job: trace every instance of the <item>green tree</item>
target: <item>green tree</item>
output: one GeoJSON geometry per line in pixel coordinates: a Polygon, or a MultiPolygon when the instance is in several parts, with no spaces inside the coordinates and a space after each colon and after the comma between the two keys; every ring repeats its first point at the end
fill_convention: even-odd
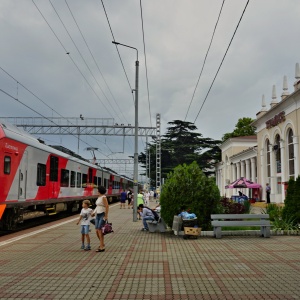
{"type": "Polygon", "coordinates": [[[176,167],[173,172],[169,173],[168,177],[163,187],[160,199],[161,209],[163,218],[168,225],[172,226],[174,215],[176,215],[180,212],[180,208],[184,206],[190,209],[197,217],[199,226],[204,230],[210,229],[211,224],[210,217],[211,213],[216,213],[220,211],[220,192],[213,179],[206,176],[195,161],[191,164],[189,165],[184,164],[176,167]]]}
{"type": "MultiPolygon", "coordinates": [[[[221,141],[205,138],[200,133],[194,132],[197,128],[193,123],[179,120],[175,120],[167,124],[172,125],[168,127],[166,133],[161,140],[161,177],[166,178],[168,173],[172,171],[177,166],[184,163],[189,164],[196,161],[202,170],[208,175],[213,174],[212,164],[220,160],[221,156],[220,150],[218,146],[221,141]]],[[[150,167],[152,183],[155,183],[156,169],[156,143],[149,143],[150,161],[150,167]]],[[[146,155],[145,152],[139,154],[139,161],[145,169],[146,165],[146,155]]]]}
{"type": "Polygon", "coordinates": [[[235,137],[246,136],[256,135],[255,128],[256,127],[251,126],[251,123],[255,121],[254,120],[250,118],[246,117],[242,118],[240,118],[235,126],[235,128],[233,132],[229,133],[225,133],[222,138],[223,143],[224,142],[229,138],[235,137]]]}
{"type": "Polygon", "coordinates": [[[299,175],[295,182],[292,178],[289,180],[286,199],[285,200],[285,204],[282,213],[282,217],[285,219],[291,218],[295,219],[295,223],[299,223],[300,225],[300,178],[299,175]]]}

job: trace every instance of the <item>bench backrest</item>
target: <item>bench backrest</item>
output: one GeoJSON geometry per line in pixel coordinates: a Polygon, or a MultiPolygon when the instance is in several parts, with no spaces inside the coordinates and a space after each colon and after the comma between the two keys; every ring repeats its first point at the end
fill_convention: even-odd
{"type": "Polygon", "coordinates": [[[225,220],[229,219],[233,220],[240,219],[269,219],[269,214],[212,214],[211,216],[211,220],[221,220],[219,219],[225,220]]]}
{"type": "Polygon", "coordinates": [[[270,221],[268,220],[243,220],[239,221],[235,220],[231,221],[218,221],[214,220],[216,221],[212,221],[212,226],[216,227],[223,226],[265,226],[270,226],[270,221]]]}

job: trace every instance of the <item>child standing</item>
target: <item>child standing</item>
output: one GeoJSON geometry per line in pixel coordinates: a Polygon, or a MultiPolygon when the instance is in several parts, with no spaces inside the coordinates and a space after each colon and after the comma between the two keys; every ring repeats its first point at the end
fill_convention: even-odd
{"type": "Polygon", "coordinates": [[[90,207],[89,209],[90,203],[90,201],[88,200],[84,200],[82,204],[82,208],[79,219],[77,223],[77,226],[81,220],[81,235],[82,244],[81,249],[87,250],[85,251],[91,250],[90,243],[89,229],[91,217],[91,215],[93,211],[90,207]],[[86,238],[86,248],[84,242],[86,238]]]}

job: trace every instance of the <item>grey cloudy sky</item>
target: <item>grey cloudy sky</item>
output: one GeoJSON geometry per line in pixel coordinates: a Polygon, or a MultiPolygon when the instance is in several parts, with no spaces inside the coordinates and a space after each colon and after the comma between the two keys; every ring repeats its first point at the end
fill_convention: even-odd
{"type": "MultiPolygon", "coordinates": [[[[77,117],[81,114],[88,118],[114,118],[115,123],[134,124],[134,107],[133,98],[115,47],[112,43],[113,38],[100,0],[50,0],[0,0],[0,66],[18,81],[64,117],[77,117]],[[73,15],[97,63],[97,68],[71,15],[73,15]],[[68,30],[69,36],[60,20],[68,30]]],[[[282,92],[282,78],[287,74],[290,93],[294,81],[295,63],[300,61],[299,17],[300,13],[300,0],[251,0],[216,80],[197,119],[196,118],[246,4],[247,0],[226,0],[215,35],[187,120],[194,123],[205,138],[221,139],[224,133],[231,132],[240,117],[254,117],[261,107],[261,96],[265,94],[268,108],[271,101],[272,84],[276,84],[278,100],[282,92]]],[[[150,112],[149,107],[146,81],[140,5],[140,0],[103,0],[113,33],[116,41],[138,48],[140,65],[139,126],[155,126],[155,114],[161,113],[162,133],[166,132],[167,122],[177,119],[184,120],[191,100],[222,3],[222,0],[142,0],[149,85],[150,112]]],[[[45,116],[58,116],[0,69],[0,88],[45,116]]],[[[82,137],[87,143],[100,148],[103,155],[97,154],[98,158],[123,158],[133,154],[133,138],[126,138],[125,154],[111,155],[111,152],[122,152],[123,139],[99,137],[102,143],[95,145],[95,139],[82,137]]],[[[0,97],[1,108],[0,117],[39,117],[37,114],[1,92],[0,97]]],[[[137,55],[132,49],[118,47],[132,88],[134,88],[134,64],[137,55]]],[[[47,136],[47,144],[60,143],[76,152],[77,140],[73,137],[67,138],[47,136]]],[[[84,157],[91,156],[83,150],[86,145],[82,144],[80,151],[84,157]]],[[[143,150],[144,144],[140,141],[139,152],[143,150]]]]}

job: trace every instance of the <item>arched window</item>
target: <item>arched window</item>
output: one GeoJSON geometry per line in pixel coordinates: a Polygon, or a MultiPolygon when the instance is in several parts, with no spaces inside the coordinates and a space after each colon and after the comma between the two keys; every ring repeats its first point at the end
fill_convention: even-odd
{"type": "Polygon", "coordinates": [[[288,169],[289,178],[295,179],[294,178],[294,169],[295,171],[294,164],[294,150],[293,137],[293,133],[292,129],[289,129],[288,134],[287,140],[288,148],[288,165],[289,171],[288,169]]]}
{"type": "Polygon", "coordinates": [[[277,173],[281,173],[281,159],[280,142],[280,136],[278,135],[276,135],[275,140],[275,144],[273,145],[273,149],[275,153],[276,165],[276,171],[277,173]]]}
{"type": "Polygon", "coordinates": [[[267,161],[266,165],[267,173],[266,171],[267,177],[269,180],[271,176],[270,162],[271,164],[270,159],[270,143],[268,139],[267,139],[265,144],[266,146],[266,163],[267,161]]]}

